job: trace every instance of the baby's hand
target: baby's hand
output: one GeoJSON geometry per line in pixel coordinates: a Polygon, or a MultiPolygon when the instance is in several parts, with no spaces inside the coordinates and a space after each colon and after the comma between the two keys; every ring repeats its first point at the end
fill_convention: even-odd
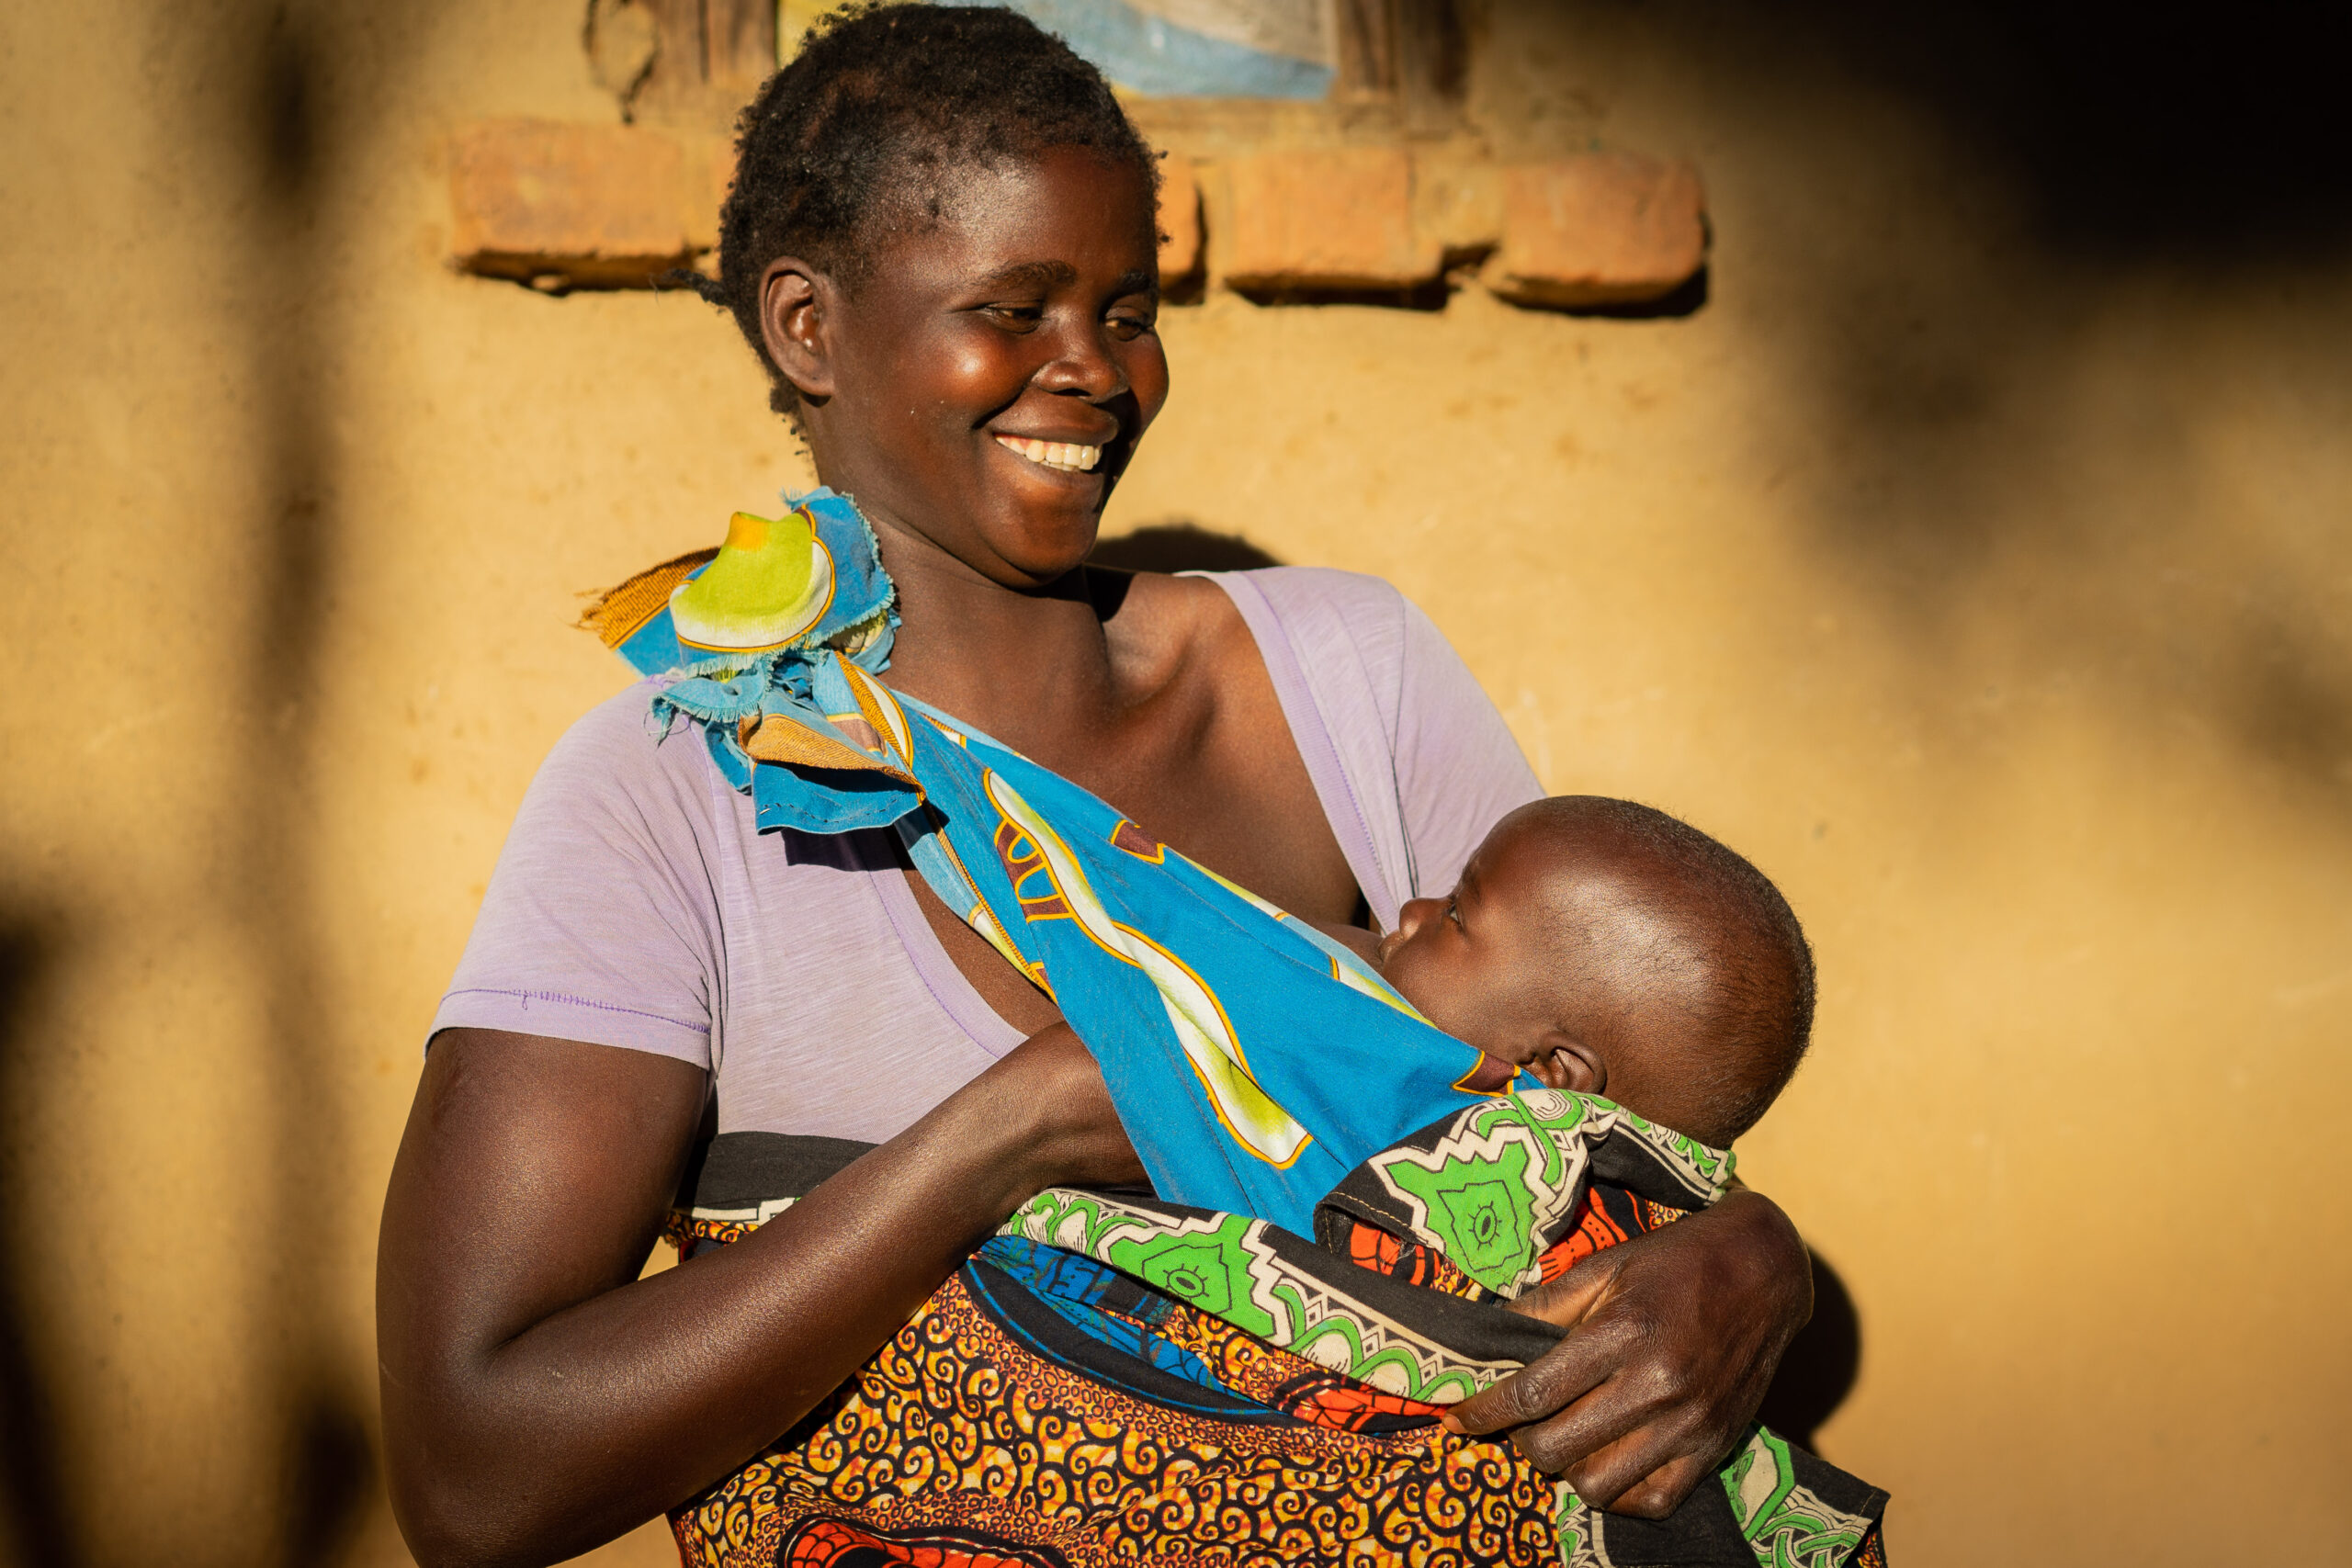
{"type": "Polygon", "coordinates": [[[1507,1088],[1517,1076],[1520,1069],[1516,1065],[1488,1054],[1482,1053],[1480,1062],[1471,1074],[1459,1081],[1457,1087],[1468,1092],[1486,1094],[1497,1093],[1507,1088]]]}

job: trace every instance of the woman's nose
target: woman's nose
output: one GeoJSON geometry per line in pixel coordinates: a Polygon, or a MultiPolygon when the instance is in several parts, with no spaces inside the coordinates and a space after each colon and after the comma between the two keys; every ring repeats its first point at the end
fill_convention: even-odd
{"type": "Polygon", "coordinates": [[[1090,401],[1103,402],[1128,390],[1128,380],[1125,368],[1112,349],[1107,328],[1100,323],[1075,323],[1059,333],[1056,355],[1040,372],[1036,382],[1048,392],[1083,394],[1090,401]]]}

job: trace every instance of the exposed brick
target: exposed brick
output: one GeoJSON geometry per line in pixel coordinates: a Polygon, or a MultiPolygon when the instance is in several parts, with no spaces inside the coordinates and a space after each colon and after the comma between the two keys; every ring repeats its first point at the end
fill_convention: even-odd
{"type": "Polygon", "coordinates": [[[732,184],[736,155],[732,141],[720,138],[702,138],[688,145],[685,156],[689,196],[684,218],[686,236],[695,250],[716,251],[719,235],[719,213],[732,184]]]}
{"type": "Polygon", "coordinates": [[[667,135],[637,128],[511,120],[479,123],[458,133],[452,155],[453,252],[460,265],[476,273],[528,280],[541,287],[643,287],[659,272],[689,260],[695,248],[687,218],[689,204],[707,201],[703,190],[690,190],[684,149],[667,135]]]}
{"type": "Polygon", "coordinates": [[[1479,158],[1458,156],[1416,158],[1414,201],[1417,227],[1448,252],[1490,252],[1499,244],[1503,226],[1504,186],[1502,167],[1479,158]]]}
{"type": "Polygon", "coordinates": [[[1502,244],[1483,275],[1496,293],[1518,302],[1560,307],[1642,302],[1669,294],[1695,274],[1704,260],[1706,241],[1702,192],[1696,170],[1688,164],[1623,152],[1585,154],[1543,164],[1512,166],[1505,171],[1502,244]]]}
{"type": "Polygon", "coordinates": [[[1380,290],[1408,288],[1436,277],[1442,255],[1436,237],[1421,235],[1414,222],[1412,164],[1401,148],[1369,148],[1335,151],[1269,152],[1235,159],[1228,168],[1227,234],[1211,236],[1219,252],[1222,280],[1233,287],[1272,290],[1294,289],[1380,290]]]}
{"type": "Polygon", "coordinates": [[[1162,160],[1158,222],[1164,236],[1159,247],[1159,268],[1164,282],[1189,277],[1200,265],[1202,234],[1200,186],[1192,162],[1180,154],[1170,154],[1162,160]]]}

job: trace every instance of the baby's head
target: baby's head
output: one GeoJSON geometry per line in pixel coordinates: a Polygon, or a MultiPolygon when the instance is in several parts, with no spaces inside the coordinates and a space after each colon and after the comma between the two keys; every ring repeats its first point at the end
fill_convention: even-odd
{"type": "Polygon", "coordinates": [[[1411,901],[1378,949],[1385,977],[1438,1027],[1555,1087],[1606,1096],[1647,1118],[1721,1147],[1758,1120],[1788,1080],[1807,1045],[1814,1003],[1813,957],[1793,913],[1774,886],[1742,857],[1697,829],[1649,807],[1598,796],[1559,796],[1528,805],[1504,818],[1473,855],[1451,896],[1411,901]]]}

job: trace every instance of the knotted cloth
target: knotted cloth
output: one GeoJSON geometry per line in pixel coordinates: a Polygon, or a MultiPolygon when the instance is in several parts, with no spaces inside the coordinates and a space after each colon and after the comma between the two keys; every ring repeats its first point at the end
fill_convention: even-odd
{"type": "MultiPolygon", "coordinates": [[[[879,1561],[1069,1563],[1210,1561],[1709,1562],[1826,1568],[1877,1555],[1882,1495],[1757,1427],[1720,1475],[1662,1525],[1596,1514],[1501,1443],[1453,1437],[1432,1417],[1544,1352],[1560,1331],[1500,1304],[1594,1250],[1715,1201],[1731,1179],[1733,1157],[1600,1099],[1547,1089],[1436,1029],[1348,949],[1168,847],[1078,785],[882,682],[897,618],[872,532],[849,499],[823,490],[788,500],[831,559],[832,600],[788,646],[751,654],[699,653],[680,643],[665,606],[709,557],[681,558],[614,591],[588,619],[641,672],[662,677],[648,722],[696,725],[718,769],[755,803],[760,828],[818,834],[888,829],[939,898],[1052,998],[1095,1057],[1154,1189],[1149,1195],[1051,1190],[1026,1204],[864,1371],[774,1450],[673,1517],[683,1553],[694,1564],[879,1561]]],[[[738,1133],[702,1157],[673,1226],[686,1252],[734,1239],[786,1207],[863,1146],[738,1133]]]]}

